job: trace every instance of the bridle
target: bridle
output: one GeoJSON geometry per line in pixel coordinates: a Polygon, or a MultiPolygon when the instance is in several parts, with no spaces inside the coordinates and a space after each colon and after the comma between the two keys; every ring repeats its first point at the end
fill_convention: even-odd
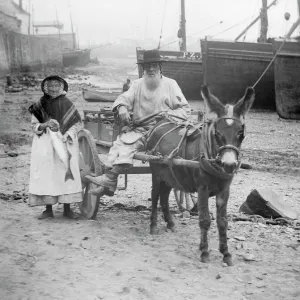
{"type": "Polygon", "coordinates": [[[224,116],[218,118],[214,120],[205,120],[204,125],[203,131],[204,143],[204,158],[208,161],[218,163],[216,164],[221,165],[221,155],[223,151],[228,150],[233,150],[236,152],[237,156],[238,163],[237,167],[237,171],[241,163],[241,148],[235,146],[231,144],[226,144],[218,147],[215,157],[213,157],[212,147],[211,132],[213,128],[214,130],[214,136],[217,143],[218,145],[218,139],[216,136],[216,129],[217,123],[221,120],[229,120],[233,121],[232,124],[236,122],[240,123],[243,127],[243,133],[244,135],[245,128],[245,124],[238,118],[233,116],[233,117],[224,116]]]}

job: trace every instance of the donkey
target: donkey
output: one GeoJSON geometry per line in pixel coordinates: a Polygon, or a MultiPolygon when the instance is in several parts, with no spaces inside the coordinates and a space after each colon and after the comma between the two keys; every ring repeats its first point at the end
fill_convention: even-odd
{"type": "Polygon", "coordinates": [[[191,193],[198,192],[198,204],[200,235],[200,241],[201,261],[205,263],[209,261],[208,243],[207,236],[211,221],[208,206],[209,197],[216,196],[217,223],[219,234],[219,250],[223,255],[223,262],[232,266],[232,257],[228,250],[227,239],[227,204],[230,192],[230,187],[234,174],[238,171],[241,161],[240,147],[245,136],[245,117],[254,102],[254,88],[248,87],[244,95],[235,105],[223,105],[218,98],[211,94],[207,86],[202,86],[201,93],[212,117],[206,119],[202,127],[194,128],[194,134],[187,136],[190,128],[187,124],[179,125],[172,121],[165,119],[158,122],[148,135],[147,148],[147,154],[160,154],[169,158],[180,157],[185,159],[199,162],[199,167],[196,163],[196,168],[174,165],[170,158],[168,166],[149,161],[152,172],[152,189],[151,194],[152,206],[150,234],[158,234],[157,221],[157,207],[159,198],[165,221],[168,229],[175,232],[175,226],[169,208],[168,200],[171,189],[175,188],[191,193]]]}

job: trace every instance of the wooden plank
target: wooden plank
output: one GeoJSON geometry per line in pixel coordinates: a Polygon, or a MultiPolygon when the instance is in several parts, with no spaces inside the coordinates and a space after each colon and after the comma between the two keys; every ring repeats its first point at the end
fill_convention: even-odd
{"type": "MultiPolygon", "coordinates": [[[[167,164],[171,161],[166,157],[164,157],[158,160],[152,158],[155,158],[155,156],[144,154],[146,153],[139,152],[134,155],[134,159],[140,160],[143,161],[151,161],[151,163],[166,164],[167,164]]],[[[199,162],[195,161],[188,160],[176,158],[173,158],[172,160],[172,164],[176,166],[182,166],[194,168],[198,168],[200,167],[199,162]]]]}
{"type": "Polygon", "coordinates": [[[151,174],[151,170],[150,166],[135,166],[131,168],[125,172],[120,173],[122,174],[151,174]]]}

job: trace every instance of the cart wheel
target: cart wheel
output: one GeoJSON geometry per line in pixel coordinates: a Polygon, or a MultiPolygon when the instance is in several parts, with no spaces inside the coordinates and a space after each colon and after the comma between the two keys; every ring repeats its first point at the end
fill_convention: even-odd
{"type": "Polygon", "coordinates": [[[103,170],[99,160],[96,146],[94,142],[94,138],[88,130],[83,129],[78,132],[79,154],[79,162],[82,181],[83,195],[83,201],[78,204],[80,210],[82,214],[89,219],[94,219],[97,214],[100,200],[100,196],[91,195],[87,192],[96,187],[96,185],[85,180],[85,175],[100,176],[103,172],[103,170]]]}
{"type": "Polygon", "coordinates": [[[186,210],[192,213],[196,214],[198,213],[197,204],[197,196],[194,194],[190,193],[186,193],[182,191],[175,189],[173,189],[174,194],[178,207],[180,211],[184,211],[186,210]]]}

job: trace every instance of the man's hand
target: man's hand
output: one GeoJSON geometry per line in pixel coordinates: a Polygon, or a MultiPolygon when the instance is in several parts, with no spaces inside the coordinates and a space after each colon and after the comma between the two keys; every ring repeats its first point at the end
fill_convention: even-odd
{"type": "Polygon", "coordinates": [[[123,124],[126,124],[130,123],[130,115],[126,107],[122,105],[118,109],[118,114],[120,119],[123,124]]]}

